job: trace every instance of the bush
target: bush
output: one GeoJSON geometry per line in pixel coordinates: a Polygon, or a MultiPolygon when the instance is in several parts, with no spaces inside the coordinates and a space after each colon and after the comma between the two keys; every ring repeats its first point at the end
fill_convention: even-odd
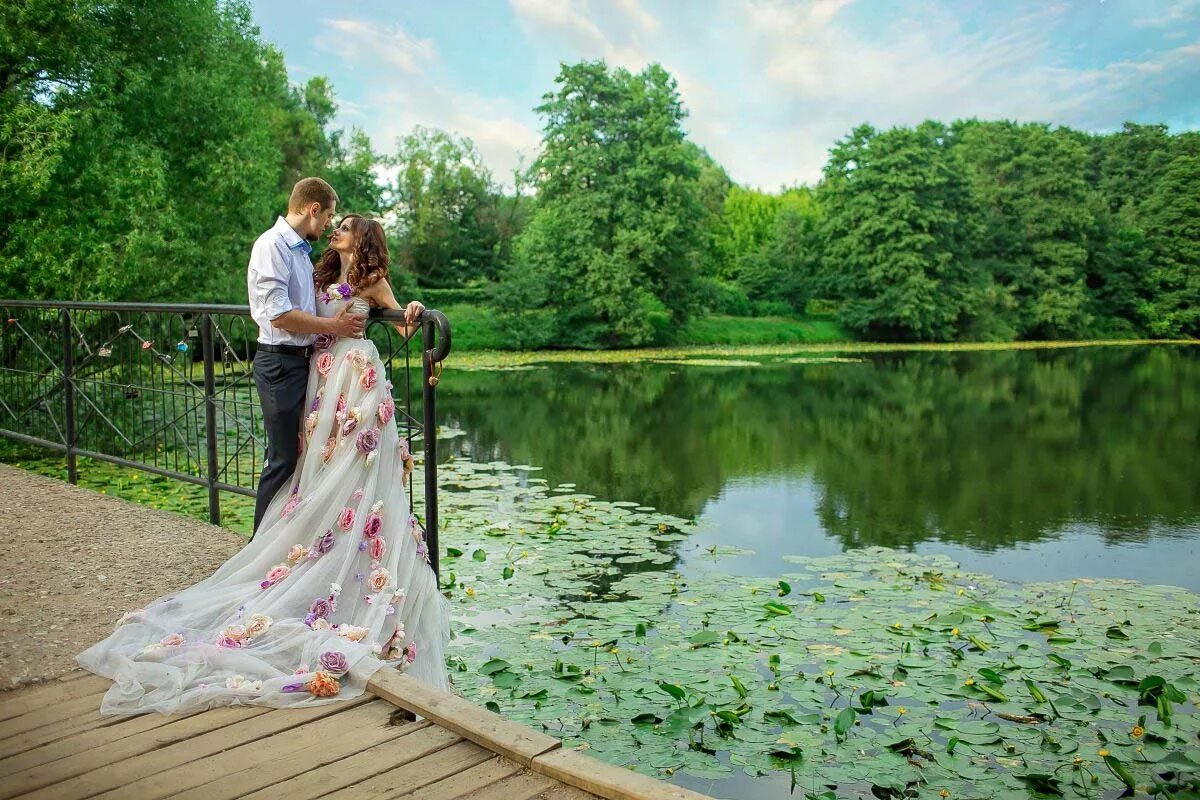
{"type": "Polygon", "coordinates": [[[789,303],[781,300],[759,300],[751,304],[751,314],[755,317],[795,317],[795,311],[789,303]]]}
{"type": "Polygon", "coordinates": [[[698,292],[698,302],[703,312],[707,313],[731,316],[751,316],[751,310],[750,303],[745,292],[737,285],[709,277],[704,277],[697,280],[698,292]]]}

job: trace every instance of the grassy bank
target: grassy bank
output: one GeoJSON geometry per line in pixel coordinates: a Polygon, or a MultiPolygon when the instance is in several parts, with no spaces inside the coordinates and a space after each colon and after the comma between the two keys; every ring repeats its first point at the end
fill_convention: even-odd
{"type": "MultiPolygon", "coordinates": [[[[810,316],[799,319],[776,317],[738,317],[713,315],[692,320],[681,330],[677,347],[723,345],[740,346],[840,342],[851,341],[852,337],[829,316],[810,316]]],[[[441,309],[451,321],[455,353],[514,349],[512,338],[492,308],[474,304],[453,304],[441,309]]]]}

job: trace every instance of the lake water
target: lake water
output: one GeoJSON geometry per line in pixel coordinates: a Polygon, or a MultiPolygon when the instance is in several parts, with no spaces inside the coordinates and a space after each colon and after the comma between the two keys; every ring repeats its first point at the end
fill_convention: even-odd
{"type": "MultiPolygon", "coordinates": [[[[443,424],[465,434],[443,442],[441,455],[538,466],[550,485],[568,483],[602,499],[632,501],[699,522],[696,545],[737,543],[755,552],[724,564],[737,574],[775,576],[783,554],[826,555],[872,544],[948,555],[968,568],[1019,582],[1085,577],[1121,577],[1200,589],[1200,349],[1164,346],[961,352],[921,352],[755,359],[728,366],[711,363],[559,364],[505,371],[452,371],[438,388],[443,424]]],[[[702,548],[688,547],[676,568],[686,571],[702,548]]]]}

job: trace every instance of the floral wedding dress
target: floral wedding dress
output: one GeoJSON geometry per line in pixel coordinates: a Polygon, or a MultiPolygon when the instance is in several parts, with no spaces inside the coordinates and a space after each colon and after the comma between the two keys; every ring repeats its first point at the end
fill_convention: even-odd
{"type": "MultiPolygon", "coordinates": [[[[306,706],[359,696],[376,668],[394,666],[437,688],[447,687],[444,653],[449,636],[448,605],[438,590],[421,531],[411,512],[405,487],[412,464],[408,442],[398,435],[390,388],[375,345],[368,340],[321,337],[315,344],[306,397],[308,411],[301,433],[301,456],[290,485],[274,498],[253,540],[204,580],[124,615],[111,635],[76,657],[81,666],[115,681],[103,699],[101,713],[183,712],[221,705],[250,704],[278,707],[306,706]]],[[[318,315],[333,317],[352,300],[347,284],[318,293],[318,315]]]]}

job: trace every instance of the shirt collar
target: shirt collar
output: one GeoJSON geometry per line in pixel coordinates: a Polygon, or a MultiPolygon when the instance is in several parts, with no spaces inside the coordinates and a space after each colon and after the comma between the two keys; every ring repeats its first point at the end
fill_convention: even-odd
{"type": "Polygon", "coordinates": [[[291,226],[284,217],[278,217],[275,225],[275,229],[281,236],[288,247],[293,250],[301,250],[307,254],[311,254],[312,250],[311,244],[302,238],[291,226]]]}

